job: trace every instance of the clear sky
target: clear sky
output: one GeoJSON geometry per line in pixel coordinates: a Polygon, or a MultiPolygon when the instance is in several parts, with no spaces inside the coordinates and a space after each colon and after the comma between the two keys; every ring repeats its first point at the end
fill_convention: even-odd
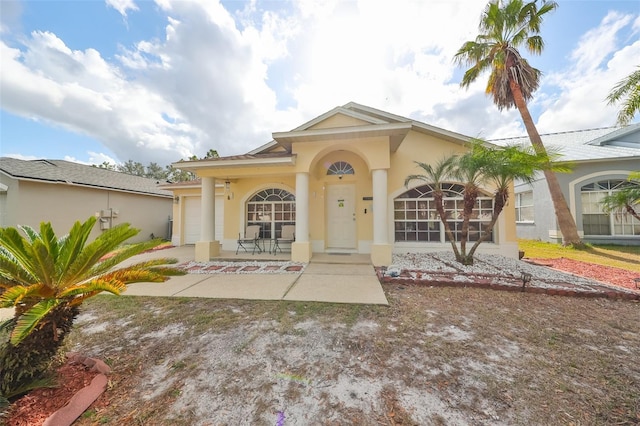
{"type": "MultiPolygon", "coordinates": [[[[451,59],[463,42],[474,38],[486,0],[358,0],[231,1],[201,0],[128,0],[22,1],[0,0],[0,155],[29,159],[37,158],[64,159],[86,163],[137,161],[165,165],[215,148],[222,156],[244,153],[270,141],[271,133],[289,130],[337,106],[353,101],[467,135],[492,139],[526,134],[516,110],[499,112],[484,92],[486,77],[465,91],[458,85],[463,71],[451,59]]],[[[559,0],[559,8],[546,18],[541,31],[546,44],[543,55],[527,58],[544,76],[530,108],[541,133],[614,126],[617,108],[606,105],[605,97],[614,85],[640,65],[640,1],[559,0]]]]}

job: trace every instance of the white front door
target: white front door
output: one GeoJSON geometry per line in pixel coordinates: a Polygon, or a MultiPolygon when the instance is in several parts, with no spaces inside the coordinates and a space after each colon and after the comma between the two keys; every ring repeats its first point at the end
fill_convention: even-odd
{"type": "Polygon", "coordinates": [[[326,202],[327,204],[327,248],[332,249],[355,249],[357,244],[356,235],[355,184],[343,184],[341,185],[328,185],[326,202]]]}

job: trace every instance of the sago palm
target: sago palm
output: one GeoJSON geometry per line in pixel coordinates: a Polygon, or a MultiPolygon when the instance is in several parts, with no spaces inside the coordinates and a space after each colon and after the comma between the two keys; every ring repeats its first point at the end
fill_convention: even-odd
{"type": "Polygon", "coordinates": [[[92,217],[83,223],[76,222],[68,234],[60,238],[56,236],[50,223],[41,223],[39,232],[30,227],[24,226],[19,227],[23,235],[15,228],[1,228],[0,234],[0,308],[15,307],[15,313],[13,318],[2,324],[2,328],[9,330],[9,337],[0,349],[0,396],[7,398],[25,391],[42,377],[67,335],[83,301],[102,292],[108,292],[117,295],[126,289],[126,284],[138,282],[163,282],[170,276],[185,273],[166,265],[176,263],[176,259],[157,259],[117,269],[115,267],[124,260],[156,246],[162,241],[156,240],[129,245],[122,244],[140,231],[125,224],[121,224],[103,232],[93,241],[88,240],[97,218],[92,217]]]}
{"type": "MultiPolygon", "coordinates": [[[[546,150],[528,109],[527,104],[539,86],[541,72],[530,65],[526,59],[522,57],[518,49],[524,46],[530,53],[540,55],[544,47],[544,42],[539,33],[545,15],[555,10],[559,6],[553,1],[543,1],[539,9],[536,0],[525,3],[521,0],[510,0],[503,2],[497,0],[489,2],[484,11],[479,25],[480,33],[475,40],[465,42],[456,54],[454,60],[460,65],[471,65],[466,71],[461,82],[461,87],[467,87],[476,80],[486,71],[490,72],[485,92],[492,96],[494,102],[500,110],[516,107],[521,115],[532,145],[538,153],[544,155],[546,150]]],[[[578,234],[575,221],[569,209],[555,173],[548,168],[544,173],[552,199],[557,220],[563,239],[563,244],[581,246],[582,242],[578,234]]]]}

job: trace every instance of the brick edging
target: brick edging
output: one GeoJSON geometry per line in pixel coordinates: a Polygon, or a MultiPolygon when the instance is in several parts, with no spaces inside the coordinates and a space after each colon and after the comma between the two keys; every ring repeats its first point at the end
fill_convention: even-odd
{"type": "Polygon", "coordinates": [[[106,390],[108,381],[106,374],[110,373],[111,369],[101,360],[85,357],[77,353],[70,353],[66,355],[70,362],[81,363],[88,367],[90,371],[94,371],[98,372],[89,385],[78,391],[69,401],[66,405],[58,410],[46,419],[42,426],[70,426],[79,416],[83,414],[92,403],[106,390]]]}
{"type": "Polygon", "coordinates": [[[556,288],[544,288],[531,286],[527,286],[523,289],[521,286],[516,286],[490,282],[486,281],[485,282],[467,281],[463,282],[448,280],[431,280],[407,277],[393,277],[384,275],[380,269],[376,269],[376,274],[380,282],[386,284],[420,285],[423,286],[448,287],[466,288],[466,287],[516,292],[521,292],[537,294],[544,294],[558,296],[589,298],[602,298],[628,300],[640,300],[640,293],[634,293],[622,291],[618,291],[614,289],[604,289],[600,291],[583,291],[570,289],[556,288]]]}

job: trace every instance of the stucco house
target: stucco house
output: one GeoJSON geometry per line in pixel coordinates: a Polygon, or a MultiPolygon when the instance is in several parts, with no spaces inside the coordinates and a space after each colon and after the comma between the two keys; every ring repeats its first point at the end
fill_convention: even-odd
{"type": "Polygon", "coordinates": [[[142,231],[129,241],[136,242],[150,239],[151,235],[161,238],[169,237],[173,200],[172,193],[158,188],[159,181],[61,160],[22,160],[3,156],[0,160],[0,227],[14,227],[18,225],[27,225],[38,229],[41,222],[51,222],[57,233],[63,235],[68,232],[75,221],[84,221],[93,214],[100,218],[90,237],[95,238],[104,230],[117,224],[126,222],[142,231]]]}
{"type": "MultiPolygon", "coordinates": [[[[295,240],[291,245],[291,260],[307,263],[314,253],[369,253],[373,265],[390,265],[393,252],[451,250],[434,208],[429,187],[416,181],[405,187],[404,182],[407,175],[420,173],[414,161],[431,162],[465,151],[469,137],[379,110],[354,103],[350,103],[333,109],[290,131],[273,133],[271,142],[243,155],[173,163],[174,167],[195,172],[200,180],[170,186],[178,203],[174,204],[173,243],[179,245],[194,243],[196,260],[206,261],[219,255],[220,250],[236,251],[238,238],[249,225],[260,225],[260,238],[266,244],[281,236],[283,225],[295,225],[295,240]]],[[[492,235],[492,241],[481,244],[481,251],[517,257],[517,246],[513,204],[504,212],[492,235]]],[[[447,189],[446,206],[458,218],[462,187],[458,182],[450,182],[447,189]]],[[[487,222],[492,200],[487,196],[479,199],[473,227],[476,231],[487,222]]],[[[492,194],[491,188],[487,188],[486,195],[492,194]]]]}
{"type": "MultiPolygon", "coordinates": [[[[545,146],[559,151],[561,155],[560,161],[567,161],[572,163],[574,167],[571,173],[557,173],[558,179],[580,234],[587,243],[640,245],[640,222],[628,213],[613,212],[608,214],[604,212],[600,202],[604,196],[613,192],[628,184],[627,178],[632,171],[640,170],[640,123],[621,128],[611,127],[540,135],[545,146]]],[[[532,184],[519,183],[515,185],[515,199],[517,234],[519,238],[534,239],[553,242],[561,242],[562,237],[558,228],[548,187],[544,176],[540,175],[532,184]]],[[[518,144],[530,145],[529,137],[521,137],[496,140],[490,141],[497,145],[518,144]]]]}

